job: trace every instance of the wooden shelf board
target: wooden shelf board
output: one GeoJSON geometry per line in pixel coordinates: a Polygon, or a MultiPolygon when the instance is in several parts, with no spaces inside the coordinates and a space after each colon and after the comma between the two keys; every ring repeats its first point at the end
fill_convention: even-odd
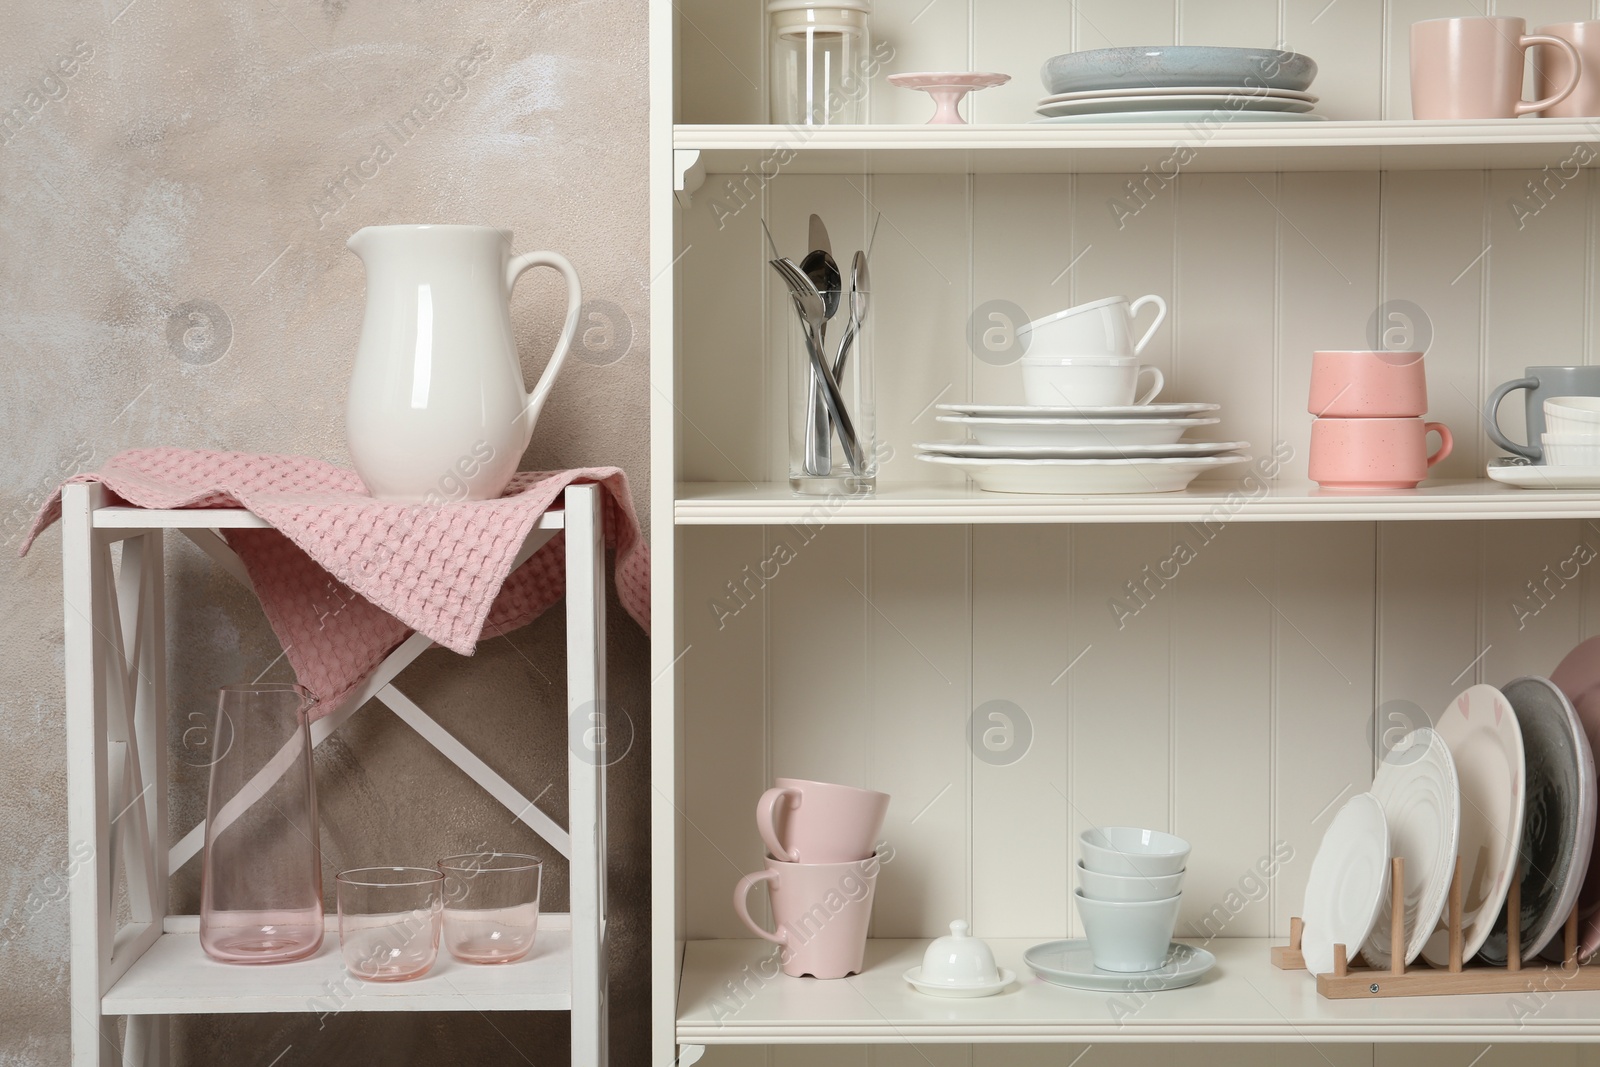
{"type": "Polygon", "coordinates": [[[1245,172],[1508,169],[1600,165],[1600,123],[1582,120],[1540,119],[1432,122],[1396,121],[1206,124],[1198,118],[1194,124],[1046,125],[1042,124],[957,126],[871,125],[806,128],[763,125],[679,125],[674,128],[674,148],[701,152],[700,163],[709,174],[738,173],[748,166],[752,173],[858,174],[871,173],[1119,173],[1176,168],[1184,172],[1245,172]]]}
{"type": "MultiPolygon", "coordinates": [[[[270,528],[271,524],[247,510],[234,508],[178,509],[163,510],[126,507],[107,507],[94,510],[94,526],[103,529],[241,529],[270,528]]],[[[538,529],[554,530],[564,528],[564,512],[557,510],[545,513],[536,525],[538,529]]]]}
{"type": "Polygon", "coordinates": [[[758,940],[691,941],[685,945],[676,1039],[685,1044],[961,1043],[1068,1041],[1385,1042],[1473,1041],[1524,1042],[1600,1037],[1600,991],[1332,1001],[1319,996],[1312,976],[1276,969],[1270,962],[1271,939],[1218,938],[1205,946],[1218,957],[1218,967],[1197,985],[1182,990],[1119,994],[1060,988],[1036,979],[1021,960],[1024,950],[1041,939],[990,939],[999,965],[1017,972],[1019,980],[998,996],[972,1000],[937,999],[917,993],[902,980],[903,971],[920,963],[927,940],[874,940],[868,942],[866,971],[840,982],[787,978],[764,964],[776,947],[758,940]],[[738,1001],[731,996],[729,983],[744,990],[738,1001]]]}
{"type": "Polygon", "coordinates": [[[542,915],[533,956],[513,964],[481,966],[456,962],[443,948],[430,974],[418,980],[395,983],[368,983],[352,978],[344,968],[336,927],[329,930],[315,956],[293,963],[251,966],[223,964],[207,957],[199,945],[197,919],[190,916],[168,918],[165,931],[102,999],[102,1013],[112,1015],[375,1011],[571,1011],[571,929],[567,914],[542,915]]]}
{"type": "Polygon", "coordinates": [[[1375,521],[1600,518],[1600,491],[1524,490],[1483,479],[1429,483],[1418,489],[1357,494],[1324,491],[1310,482],[1279,482],[1252,497],[1230,483],[1200,483],[1180,493],[1067,497],[1005,494],[945,486],[901,485],[862,497],[814,497],[797,495],[784,483],[679,483],[676,494],[675,515],[677,525],[882,524],[1100,523],[1195,522],[1213,530],[1234,522],[1289,521],[1375,521]]]}

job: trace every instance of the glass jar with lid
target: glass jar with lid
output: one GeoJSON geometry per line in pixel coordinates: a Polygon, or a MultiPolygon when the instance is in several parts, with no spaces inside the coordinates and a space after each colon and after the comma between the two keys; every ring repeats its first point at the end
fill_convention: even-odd
{"type": "Polygon", "coordinates": [[[865,120],[871,48],[869,22],[871,10],[870,0],[768,0],[770,54],[770,112],[773,123],[792,125],[822,125],[859,123],[865,120]]]}

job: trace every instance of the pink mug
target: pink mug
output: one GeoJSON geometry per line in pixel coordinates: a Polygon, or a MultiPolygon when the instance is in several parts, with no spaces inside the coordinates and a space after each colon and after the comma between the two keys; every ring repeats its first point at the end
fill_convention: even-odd
{"type": "Polygon", "coordinates": [[[1310,446],[1309,475],[1324,488],[1349,490],[1402,489],[1415,488],[1426,476],[1429,469],[1449,455],[1453,447],[1453,438],[1445,424],[1414,418],[1320,418],[1313,423],[1310,446]],[[1442,440],[1439,449],[1430,456],[1426,450],[1427,432],[1436,432],[1442,440]]]}
{"type": "Polygon", "coordinates": [[[1502,16],[1474,16],[1425,20],[1411,26],[1411,85],[1413,118],[1435,120],[1466,119],[1509,119],[1544,110],[1558,104],[1572,93],[1579,80],[1580,58],[1572,43],[1556,36],[1542,34],[1528,35],[1523,18],[1502,16]],[[1521,100],[1527,48],[1541,44],[1562,51],[1571,63],[1568,79],[1553,94],[1532,102],[1521,100]]]}
{"type": "Polygon", "coordinates": [[[756,935],[781,946],[780,967],[789,976],[834,979],[861,972],[879,864],[876,854],[850,863],[800,864],[767,858],[765,870],[743,876],[734,888],[733,903],[737,915],[756,935]],[[748,909],[748,894],[756,883],[767,882],[776,932],[768,932],[752,919],[748,909]]]}
{"type": "Polygon", "coordinates": [[[1369,418],[1378,417],[1419,417],[1427,412],[1427,397],[1422,352],[1360,351],[1319,351],[1314,353],[1308,410],[1318,417],[1369,418]]]}
{"type": "MultiPolygon", "coordinates": [[[[1587,20],[1549,25],[1539,28],[1537,34],[1561,38],[1574,44],[1580,59],[1580,70],[1576,88],[1569,95],[1542,109],[1542,117],[1579,118],[1600,116],[1600,20],[1587,20]]],[[[1571,76],[1572,64],[1567,55],[1559,49],[1554,49],[1536,58],[1537,84],[1542,95],[1555,96],[1571,76]]]]}
{"type": "Polygon", "coordinates": [[[756,815],[758,829],[772,856],[799,863],[841,863],[861,860],[873,854],[890,799],[888,794],[848,786],[800,779],[778,778],[775,787],[767,790],[758,801],[756,815]]]}

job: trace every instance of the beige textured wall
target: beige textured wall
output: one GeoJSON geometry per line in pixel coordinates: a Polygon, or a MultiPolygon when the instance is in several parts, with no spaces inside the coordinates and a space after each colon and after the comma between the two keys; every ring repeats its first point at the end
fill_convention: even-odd
{"type": "MultiPolygon", "coordinates": [[[[65,882],[55,876],[67,862],[59,534],[49,533],[24,561],[12,556],[27,516],[62,474],[92,467],[122,447],[162,444],[304,454],[346,463],[342,410],[362,310],[364,272],[343,241],[363,224],[428,221],[490,223],[515,230],[519,248],[555,248],[574,260],[591,303],[586,348],[570,362],[537,429],[524,469],[615,463],[630,471],[642,513],[647,489],[645,93],[644,4],[623,0],[430,3],[413,0],[68,0],[9,6],[0,45],[0,540],[7,544],[0,628],[0,944],[0,1065],[68,1062],[65,882]],[[426,117],[402,137],[386,124],[419,106],[426,117]],[[470,78],[451,73],[476,48],[470,78]]],[[[425,862],[483,841],[551,853],[378,706],[371,706],[317,755],[327,871],[370,862],[425,862]]],[[[176,1062],[186,1064],[563,1063],[567,1016],[383,1016],[190,1017],[175,1032],[176,1062]]],[[[402,676],[400,685],[531,796],[564,777],[563,623],[558,610],[510,637],[489,642],[470,662],[436,649],[402,676]]],[[[614,1063],[644,1062],[647,946],[647,640],[612,601],[612,700],[642,731],[612,773],[614,1063]]],[[[203,809],[204,784],[177,747],[187,712],[207,707],[216,685],[255,678],[280,652],[258,609],[185,542],[168,547],[174,764],[173,831],[187,830],[203,809]]],[[[527,371],[538,372],[559,325],[561,300],[553,274],[535,271],[519,285],[513,311],[527,371]]],[[[175,908],[194,909],[198,882],[193,863],[172,883],[175,908]]],[[[566,908],[566,870],[559,860],[547,872],[546,907],[566,908]]]]}

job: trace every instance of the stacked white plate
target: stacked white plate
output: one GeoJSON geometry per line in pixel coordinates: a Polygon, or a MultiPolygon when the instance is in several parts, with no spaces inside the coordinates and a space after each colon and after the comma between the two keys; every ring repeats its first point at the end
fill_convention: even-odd
{"type": "Polygon", "coordinates": [[[1218,119],[1252,121],[1320,121],[1323,116],[1311,114],[1318,97],[1306,91],[1263,87],[1183,86],[1175,87],[1132,87],[1078,91],[1047,95],[1040,100],[1037,112],[1045,121],[1070,122],[1187,122],[1202,118],[1197,113],[1217,113],[1218,119]]]}
{"type": "Polygon", "coordinates": [[[991,492],[1084,495],[1173,492],[1182,490],[1202,472],[1248,461],[1245,442],[1182,441],[1188,430],[1217,425],[1219,405],[1202,403],[1156,404],[1119,407],[1043,407],[1026,405],[940,404],[938,421],[965,429],[970,441],[917,444],[919,461],[962,469],[981,490],[991,492]]]}

